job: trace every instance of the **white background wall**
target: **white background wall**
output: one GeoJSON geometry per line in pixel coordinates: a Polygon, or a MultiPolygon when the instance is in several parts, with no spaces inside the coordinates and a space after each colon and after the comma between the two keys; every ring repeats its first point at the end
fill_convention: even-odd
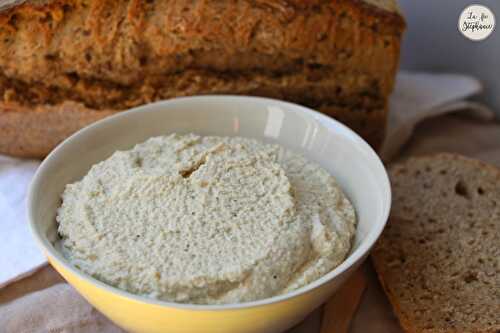
{"type": "Polygon", "coordinates": [[[500,0],[480,0],[476,1],[454,0],[399,0],[408,25],[403,44],[402,50],[401,67],[406,69],[427,70],[446,72],[468,73],[477,77],[484,83],[485,92],[479,99],[491,106],[500,118],[500,0]],[[481,4],[490,8],[495,15],[496,21],[496,27],[492,34],[485,40],[478,42],[471,41],[462,36],[457,27],[459,16],[463,9],[471,4],[481,4]]]}

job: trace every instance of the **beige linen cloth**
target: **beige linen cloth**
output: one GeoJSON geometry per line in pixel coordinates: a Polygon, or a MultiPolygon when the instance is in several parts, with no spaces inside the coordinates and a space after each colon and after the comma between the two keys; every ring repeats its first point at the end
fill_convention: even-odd
{"type": "MultiPolygon", "coordinates": [[[[500,164],[500,123],[491,120],[492,114],[485,108],[475,103],[463,101],[463,98],[478,92],[482,89],[476,81],[466,77],[445,75],[425,75],[404,73],[399,75],[396,89],[391,102],[390,128],[386,144],[383,150],[385,160],[441,151],[455,152],[479,158],[492,163],[500,164]],[[432,81],[442,88],[433,87],[432,81]],[[449,111],[458,111],[450,116],[449,111]]],[[[99,332],[109,333],[122,331],[94,309],[49,266],[45,266],[31,276],[22,279],[7,286],[0,290],[0,331],[8,333],[41,332],[57,333],[62,332],[90,333],[99,332]]],[[[320,333],[402,332],[380,287],[369,262],[323,307],[315,311],[301,324],[288,332],[299,333],[305,332],[320,333]]]]}

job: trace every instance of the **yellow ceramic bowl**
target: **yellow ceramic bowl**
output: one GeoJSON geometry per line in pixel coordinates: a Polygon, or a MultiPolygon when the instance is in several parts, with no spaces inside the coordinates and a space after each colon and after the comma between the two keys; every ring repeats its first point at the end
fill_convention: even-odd
{"type": "Polygon", "coordinates": [[[309,109],[294,104],[263,98],[228,96],[201,96],[175,99],[143,106],[100,121],[78,132],[59,145],[43,162],[34,178],[29,195],[29,219],[34,236],[55,269],[93,305],[118,325],[131,332],[170,332],[236,333],[280,332],[298,323],[314,309],[327,300],[363,261],[385,226],[390,207],[390,186],[383,164],[369,146],[351,130],[334,120],[309,109]],[[78,270],[66,260],[54,244],[57,238],[55,215],[60,202],[60,196],[66,184],[82,179],[92,165],[108,157],[116,150],[128,149],[152,136],[165,135],[173,132],[182,133],[192,132],[204,135],[236,136],[251,137],[270,142],[276,142],[300,152],[323,166],[335,176],[355,206],[358,218],[358,226],[354,246],[348,258],[337,268],[309,285],[287,294],[248,303],[221,305],[190,305],[160,301],[132,294],[105,284],[78,270]]]}

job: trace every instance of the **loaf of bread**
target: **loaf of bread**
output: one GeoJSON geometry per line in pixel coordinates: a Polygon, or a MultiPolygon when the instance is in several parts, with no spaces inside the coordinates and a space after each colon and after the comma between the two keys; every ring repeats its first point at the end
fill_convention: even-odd
{"type": "Polygon", "coordinates": [[[500,170],[478,161],[451,154],[441,154],[435,156],[415,158],[391,167],[390,173],[393,189],[393,204],[390,221],[372,253],[372,258],[381,282],[404,329],[412,333],[498,333],[500,329],[500,170]]]}
{"type": "Polygon", "coordinates": [[[153,101],[196,94],[236,94],[255,95],[284,99],[311,107],[337,118],[357,131],[375,147],[381,143],[384,134],[388,96],[391,92],[398,63],[400,41],[404,23],[394,0],[149,0],[108,1],[102,0],[30,0],[0,12],[0,152],[20,156],[43,157],[59,142],[80,127],[119,111],[153,101]]]}

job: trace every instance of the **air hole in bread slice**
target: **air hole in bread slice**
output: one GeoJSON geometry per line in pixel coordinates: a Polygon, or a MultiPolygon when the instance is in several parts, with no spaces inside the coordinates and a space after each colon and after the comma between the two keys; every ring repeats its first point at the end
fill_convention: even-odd
{"type": "Polygon", "coordinates": [[[462,181],[461,180],[457,182],[455,186],[455,193],[458,195],[463,197],[467,199],[470,199],[470,194],[466,184],[462,181]]]}

